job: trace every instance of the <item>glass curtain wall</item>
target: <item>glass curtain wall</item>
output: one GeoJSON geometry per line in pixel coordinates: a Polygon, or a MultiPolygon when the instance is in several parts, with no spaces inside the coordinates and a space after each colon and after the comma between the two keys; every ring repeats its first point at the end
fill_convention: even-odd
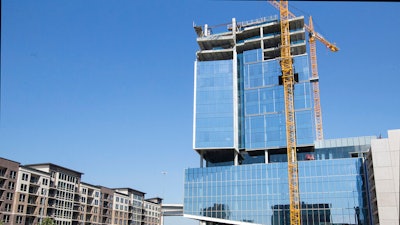
{"type": "Polygon", "coordinates": [[[195,148],[231,148],[234,146],[233,107],[233,81],[232,60],[222,60],[218,61],[197,61],[196,64],[195,111],[195,148]]]}
{"type": "MultiPolygon", "coordinates": [[[[279,85],[279,76],[282,75],[278,59],[263,61],[263,58],[261,49],[256,49],[243,52],[243,61],[240,62],[243,69],[244,99],[245,135],[245,147],[247,150],[269,148],[280,148],[286,146],[286,133],[283,85],[279,85]]],[[[314,140],[314,123],[312,99],[312,89],[309,81],[310,77],[307,55],[294,56],[294,68],[299,77],[299,81],[295,86],[295,100],[297,139],[297,145],[312,145],[314,140]]]]}
{"type": "MultiPolygon", "coordinates": [[[[287,163],[272,163],[270,164],[256,164],[237,166],[200,168],[186,169],[185,175],[184,214],[216,218],[267,225],[289,225],[289,202],[287,176],[287,163]]],[[[299,162],[299,171],[300,193],[302,205],[301,213],[303,225],[326,224],[368,224],[366,205],[366,193],[365,180],[362,159],[358,158],[350,158],[348,159],[341,159],[314,161],[305,161],[299,162]]]]}

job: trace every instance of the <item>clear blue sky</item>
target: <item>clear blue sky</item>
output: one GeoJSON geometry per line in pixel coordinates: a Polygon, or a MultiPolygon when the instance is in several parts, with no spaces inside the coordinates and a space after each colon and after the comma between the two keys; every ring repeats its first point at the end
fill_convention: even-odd
{"type": "MultiPolygon", "coordinates": [[[[193,66],[197,45],[192,23],[214,25],[230,22],[233,16],[239,21],[253,19],[279,13],[271,5],[261,1],[205,1],[195,0],[144,1],[122,0],[117,1],[101,0],[70,1],[36,0],[2,0],[1,65],[1,90],[0,157],[8,158],[24,164],[50,162],[83,172],[83,181],[110,187],[131,187],[147,193],[147,197],[163,196],[166,203],[182,203],[184,168],[197,167],[199,163],[198,155],[192,150],[193,66]]],[[[340,49],[338,53],[330,53],[323,45],[318,44],[318,61],[320,76],[320,86],[325,138],[333,138],[382,134],[385,138],[387,129],[400,128],[400,63],[398,39],[400,35],[399,3],[325,2],[297,2],[289,2],[292,12],[298,15],[313,15],[317,30],[329,40],[337,43],[340,49]]],[[[166,225],[197,224],[183,219],[171,218],[166,221],[166,225]]]]}

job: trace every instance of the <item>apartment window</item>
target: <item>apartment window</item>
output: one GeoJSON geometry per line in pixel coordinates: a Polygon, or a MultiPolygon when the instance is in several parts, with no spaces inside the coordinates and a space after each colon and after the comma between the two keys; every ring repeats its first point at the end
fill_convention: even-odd
{"type": "Polygon", "coordinates": [[[22,175],[22,180],[27,181],[28,181],[28,174],[24,173],[22,175]]]}
{"type": "Polygon", "coordinates": [[[48,185],[48,179],[43,178],[43,182],[42,180],[43,185],[48,185]]]}
{"type": "Polygon", "coordinates": [[[9,223],[10,221],[10,216],[8,215],[3,215],[3,222],[5,223],[9,223]]]}
{"type": "Polygon", "coordinates": [[[24,209],[24,206],[22,205],[18,205],[17,212],[22,213],[24,209]]]}
{"type": "Polygon", "coordinates": [[[9,181],[8,185],[8,189],[13,190],[15,186],[15,183],[11,181],[9,181]]]}
{"type": "Polygon", "coordinates": [[[13,193],[9,192],[8,192],[6,196],[6,199],[9,200],[13,200],[13,193]]]}
{"type": "Polygon", "coordinates": [[[17,175],[16,171],[10,171],[10,178],[12,179],[16,179],[16,173],[17,175]]]}
{"type": "Polygon", "coordinates": [[[25,184],[21,184],[20,189],[20,191],[27,191],[27,185],[25,184]]]}
{"type": "Polygon", "coordinates": [[[16,223],[18,224],[22,224],[22,216],[17,216],[16,219],[16,223]]]}
{"type": "Polygon", "coordinates": [[[87,189],[85,188],[83,188],[82,191],[83,194],[86,194],[87,193],[87,189]]]}
{"type": "Polygon", "coordinates": [[[19,199],[20,202],[24,202],[25,200],[25,194],[20,194],[19,199]]]}
{"type": "Polygon", "coordinates": [[[4,208],[6,212],[11,212],[11,204],[7,203],[6,203],[4,208]]]}
{"type": "Polygon", "coordinates": [[[99,192],[97,190],[95,193],[95,197],[99,197],[99,192]]]}
{"type": "Polygon", "coordinates": [[[42,188],[41,190],[41,194],[44,195],[46,194],[46,189],[42,188]]]}

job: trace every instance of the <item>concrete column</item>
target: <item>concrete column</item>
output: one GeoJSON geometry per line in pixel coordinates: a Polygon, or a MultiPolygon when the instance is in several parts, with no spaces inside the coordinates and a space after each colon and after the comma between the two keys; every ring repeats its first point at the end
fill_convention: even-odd
{"type": "MultiPolygon", "coordinates": [[[[234,144],[234,148],[236,152],[239,152],[239,111],[238,106],[239,108],[238,95],[239,92],[238,87],[238,73],[237,66],[238,68],[237,61],[236,39],[236,27],[237,27],[235,18],[232,18],[232,37],[234,44],[234,45],[232,49],[233,53],[232,64],[232,69],[233,91],[233,97],[232,95],[233,101],[233,114],[234,138],[234,144]]],[[[236,166],[236,162],[235,160],[235,164],[236,166]]]]}
{"type": "Polygon", "coordinates": [[[238,152],[234,151],[234,165],[236,166],[240,165],[239,164],[238,158],[239,156],[238,152]]]}
{"type": "MultiPolygon", "coordinates": [[[[264,47],[263,36],[263,29],[264,28],[260,27],[260,34],[261,44],[260,42],[261,50],[262,50],[261,53],[263,54],[264,47]]],[[[264,59],[264,55],[262,58],[264,59]]]]}
{"type": "Polygon", "coordinates": [[[268,155],[268,150],[265,150],[265,164],[268,164],[269,163],[268,159],[269,153],[268,155]]]}
{"type": "Polygon", "coordinates": [[[202,150],[201,152],[200,155],[200,168],[203,168],[204,155],[202,150]]]}

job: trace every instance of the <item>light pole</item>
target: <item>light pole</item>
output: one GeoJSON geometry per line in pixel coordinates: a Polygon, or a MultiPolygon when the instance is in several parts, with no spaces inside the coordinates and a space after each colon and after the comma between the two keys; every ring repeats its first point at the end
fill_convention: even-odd
{"type": "MultiPolygon", "coordinates": [[[[165,193],[164,194],[165,184],[165,179],[162,179],[162,197],[161,197],[164,201],[165,197],[164,195],[165,193]]],[[[164,225],[164,217],[162,209],[162,205],[161,207],[161,225],[164,225]]],[[[161,173],[163,176],[164,177],[166,176],[168,172],[166,171],[162,171],[161,173]]]]}
{"type": "Polygon", "coordinates": [[[164,177],[166,176],[168,172],[166,171],[162,171],[161,174],[163,175],[162,184],[162,198],[165,198],[164,194],[166,193],[164,193],[165,189],[165,181],[164,177]]]}

